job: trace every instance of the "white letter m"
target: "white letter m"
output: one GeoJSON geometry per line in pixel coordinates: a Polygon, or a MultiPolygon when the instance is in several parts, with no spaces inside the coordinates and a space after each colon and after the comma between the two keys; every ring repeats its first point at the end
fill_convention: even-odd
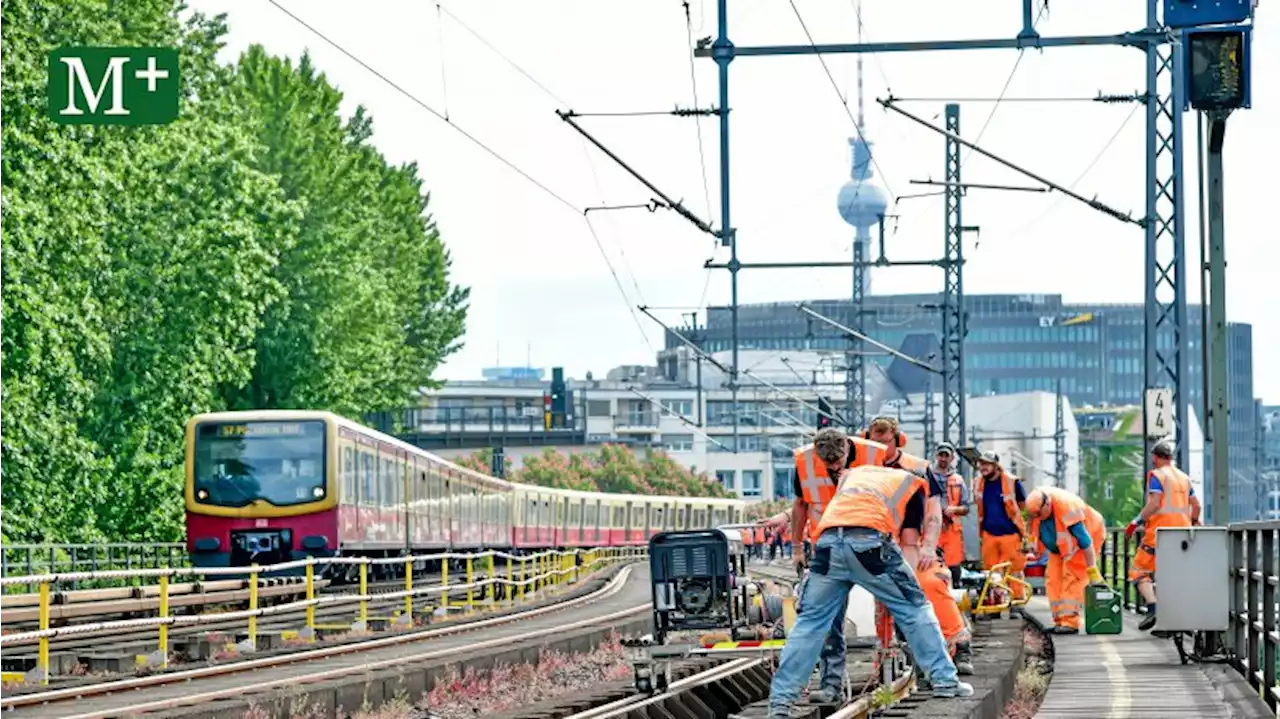
{"type": "Polygon", "coordinates": [[[90,114],[96,111],[108,85],[112,86],[112,106],[103,114],[110,115],[130,115],[129,111],[123,106],[123,85],[121,79],[123,67],[131,59],[127,57],[114,57],[110,59],[108,68],[98,88],[94,91],[81,58],[65,57],[59,59],[68,66],[67,82],[68,90],[68,106],[60,111],[60,115],[84,115],[83,111],[79,109],[76,102],[77,90],[76,83],[78,82],[79,90],[84,94],[90,114]]]}

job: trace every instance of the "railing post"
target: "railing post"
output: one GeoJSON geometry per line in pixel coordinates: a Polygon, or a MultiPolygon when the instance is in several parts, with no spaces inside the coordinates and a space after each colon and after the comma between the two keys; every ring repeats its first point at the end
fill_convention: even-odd
{"type": "Polygon", "coordinates": [[[442,567],[442,575],[441,608],[444,612],[447,619],[448,605],[449,557],[447,553],[442,560],[441,569],[442,567]]]}
{"type": "Polygon", "coordinates": [[[490,583],[487,585],[490,610],[496,603],[498,598],[495,571],[495,560],[494,553],[491,549],[487,555],[487,577],[490,583]]]}
{"type": "MultiPolygon", "coordinates": [[[[162,621],[168,618],[169,614],[169,575],[161,575],[158,580],[159,588],[159,616],[162,621]]],[[[167,667],[169,636],[169,628],[167,623],[161,623],[158,630],[159,638],[159,648],[160,656],[159,665],[162,669],[167,667]]]]}
{"type": "Polygon", "coordinates": [[[520,563],[520,583],[518,589],[518,598],[522,603],[524,600],[526,586],[524,585],[527,578],[526,573],[526,558],[521,556],[520,563]]]}
{"type": "MultiPolygon", "coordinates": [[[[255,563],[251,565],[249,593],[249,611],[254,612],[258,609],[259,595],[259,566],[255,563]]],[[[257,629],[257,615],[250,615],[248,619],[248,634],[247,643],[250,651],[256,651],[257,629]]],[[[167,581],[162,587],[162,592],[167,592],[167,581]]],[[[167,606],[167,599],[162,599],[162,606],[167,606]]]]}
{"type": "Polygon", "coordinates": [[[507,603],[511,602],[513,594],[513,587],[512,583],[514,579],[512,558],[509,555],[506,560],[506,576],[508,581],[505,587],[505,598],[507,603]]]}
{"type": "Polygon", "coordinates": [[[1273,712],[1277,707],[1277,699],[1274,688],[1277,680],[1277,647],[1273,635],[1276,629],[1276,607],[1277,593],[1273,581],[1277,575],[1275,529],[1264,529],[1262,539],[1262,583],[1263,591],[1262,606],[1264,614],[1262,618],[1263,656],[1263,697],[1273,712]]]}
{"type": "MultiPolygon", "coordinates": [[[[413,598],[412,594],[405,594],[403,610],[404,622],[407,626],[412,626],[413,620],[413,598]]],[[[405,566],[405,592],[412,592],[413,588],[413,560],[411,555],[406,559],[405,566]]]]}
{"type": "Polygon", "coordinates": [[[361,598],[359,605],[359,612],[358,623],[359,631],[368,631],[368,565],[366,559],[362,558],[359,567],[359,591],[361,598]]]}
{"type": "Polygon", "coordinates": [[[466,594],[466,607],[465,611],[468,615],[472,613],[474,609],[474,599],[473,584],[474,580],[473,559],[469,554],[466,559],[466,566],[465,564],[467,589],[466,594]]]}
{"type": "MultiPolygon", "coordinates": [[[[1247,648],[1246,652],[1248,672],[1247,677],[1254,689],[1263,690],[1262,683],[1259,674],[1262,639],[1259,629],[1259,605],[1262,598],[1259,591],[1260,583],[1255,576],[1259,571],[1259,544],[1260,532],[1255,529],[1246,529],[1245,533],[1248,538],[1245,557],[1246,561],[1247,613],[1247,648]]],[[[1274,610],[1267,607],[1268,613],[1274,610]]]]}
{"type": "Polygon", "coordinates": [[[309,557],[305,569],[305,590],[308,603],[305,609],[305,626],[300,635],[307,642],[314,642],[316,637],[315,622],[315,607],[313,603],[315,595],[314,557],[309,557]]]}
{"type": "MultiPolygon", "coordinates": [[[[49,639],[46,635],[39,639],[37,666],[40,686],[48,686],[50,671],[49,639]]],[[[50,628],[50,583],[46,581],[39,584],[39,606],[38,617],[40,630],[44,631],[50,628]]]]}

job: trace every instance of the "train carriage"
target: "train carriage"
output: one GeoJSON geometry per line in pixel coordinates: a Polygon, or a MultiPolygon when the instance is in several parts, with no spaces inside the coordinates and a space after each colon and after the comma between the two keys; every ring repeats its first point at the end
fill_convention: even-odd
{"type": "Polygon", "coordinates": [[[614,494],[557,489],[512,483],[466,469],[394,438],[327,412],[283,410],[202,414],[187,423],[186,494],[188,549],[196,566],[268,564],[306,557],[335,555],[388,556],[445,550],[517,549],[531,551],[553,547],[643,545],[658,532],[686,528],[707,528],[741,520],[745,503],[739,500],[614,494]]]}

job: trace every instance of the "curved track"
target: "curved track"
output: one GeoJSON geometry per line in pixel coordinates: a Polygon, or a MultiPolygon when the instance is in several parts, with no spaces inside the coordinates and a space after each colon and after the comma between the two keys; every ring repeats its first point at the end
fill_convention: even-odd
{"type": "Polygon", "coordinates": [[[647,570],[641,566],[624,566],[614,578],[590,593],[568,601],[462,625],[385,637],[363,642],[101,684],[5,697],[0,704],[9,716],[90,719],[157,712],[233,697],[241,697],[293,687],[305,693],[306,684],[329,681],[356,674],[400,667],[407,664],[441,659],[464,652],[550,637],[568,630],[596,625],[607,625],[649,610],[647,570]],[[568,623],[558,613],[577,606],[592,616],[568,623]],[[477,640],[478,631],[493,637],[477,640]]]}

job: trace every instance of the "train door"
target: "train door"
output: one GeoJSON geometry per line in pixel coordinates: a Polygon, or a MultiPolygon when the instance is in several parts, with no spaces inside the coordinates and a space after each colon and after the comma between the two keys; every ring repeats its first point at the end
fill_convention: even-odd
{"type": "Polygon", "coordinates": [[[633,539],[633,534],[632,536],[634,514],[632,501],[627,501],[625,504],[626,510],[625,527],[624,525],[623,543],[630,543],[633,539]]]}
{"type": "Polygon", "coordinates": [[[594,544],[600,544],[600,527],[605,524],[604,517],[604,513],[608,510],[599,499],[594,500],[596,508],[594,515],[594,521],[591,523],[593,528],[592,532],[591,541],[594,544]]]}
{"type": "Polygon", "coordinates": [[[653,526],[655,518],[654,508],[651,503],[647,502],[644,505],[644,524],[645,530],[643,538],[646,543],[653,536],[653,526]]]}

